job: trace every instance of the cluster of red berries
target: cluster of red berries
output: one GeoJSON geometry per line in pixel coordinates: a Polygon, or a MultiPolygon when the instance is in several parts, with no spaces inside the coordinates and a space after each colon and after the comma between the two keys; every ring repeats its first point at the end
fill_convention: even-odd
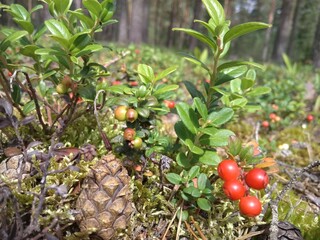
{"type": "MultiPolygon", "coordinates": [[[[134,109],[133,108],[129,108],[126,106],[118,106],[115,110],[114,112],[115,116],[116,119],[120,121],[126,121],[132,123],[137,120],[138,116],[138,112],[134,109]]],[[[141,138],[136,136],[136,132],[134,129],[130,128],[126,128],[124,131],[124,135],[123,136],[125,140],[129,142],[129,146],[136,149],[140,149],[142,146],[143,141],[142,140],[141,138]]]]}
{"type": "Polygon", "coordinates": [[[257,197],[248,195],[249,189],[250,188],[258,190],[264,189],[269,183],[269,179],[267,173],[262,169],[258,168],[254,168],[248,172],[244,172],[238,165],[237,162],[231,159],[226,159],[221,162],[218,166],[218,173],[220,178],[224,180],[223,189],[224,192],[229,199],[234,201],[240,199],[239,203],[239,207],[240,213],[246,216],[250,217],[254,217],[259,215],[262,210],[262,206],[260,201],[257,197]]]}

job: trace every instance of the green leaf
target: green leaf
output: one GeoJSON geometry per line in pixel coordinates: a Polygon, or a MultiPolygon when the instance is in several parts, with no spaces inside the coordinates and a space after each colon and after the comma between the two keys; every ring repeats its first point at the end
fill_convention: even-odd
{"type": "Polygon", "coordinates": [[[38,49],[39,49],[39,47],[35,45],[27,45],[23,47],[22,47],[20,51],[20,53],[26,56],[28,56],[34,58],[36,57],[35,51],[38,49]]]}
{"type": "Polygon", "coordinates": [[[230,81],[230,89],[232,93],[235,93],[242,94],[241,83],[241,79],[237,78],[235,79],[230,81]]]}
{"type": "Polygon", "coordinates": [[[90,85],[85,85],[87,86],[81,86],[78,88],[78,92],[80,96],[84,99],[93,101],[95,98],[96,94],[96,90],[94,86],[90,85]]]}
{"type": "Polygon", "coordinates": [[[21,20],[30,21],[30,14],[22,5],[18,4],[11,4],[10,7],[9,11],[15,19],[16,20],[21,20]]]}
{"type": "Polygon", "coordinates": [[[212,147],[219,147],[226,146],[228,143],[230,136],[233,136],[234,134],[232,131],[224,129],[220,129],[222,130],[218,130],[213,134],[207,135],[203,135],[200,139],[200,143],[206,145],[208,145],[212,147]]]}
{"type": "Polygon", "coordinates": [[[154,80],[155,81],[161,80],[162,79],[173,72],[177,70],[177,66],[173,66],[171,67],[170,67],[159,73],[157,76],[154,80]]]}
{"type": "Polygon", "coordinates": [[[145,108],[136,108],[136,110],[140,116],[142,116],[144,118],[148,118],[150,114],[150,110],[145,108]]]}
{"type": "Polygon", "coordinates": [[[29,21],[19,20],[15,20],[15,21],[19,26],[25,30],[30,34],[32,34],[34,30],[34,28],[33,24],[29,21]]]}
{"type": "Polygon", "coordinates": [[[204,103],[205,99],[202,93],[198,90],[194,84],[188,81],[183,81],[183,82],[185,85],[192,98],[196,98],[196,97],[200,98],[204,103]]]}
{"type": "Polygon", "coordinates": [[[249,78],[242,78],[241,81],[241,90],[244,91],[249,89],[254,85],[255,81],[253,79],[249,78]]]}
{"type": "Polygon", "coordinates": [[[253,69],[249,69],[246,74],[246,78],[254,80],[256,79],[256,71],[253,69]]]}
{"type": "Polygon", "coordinates": [[[189,214],[188,210],[183,210],[181,214],[181,210],[180,212],[179,210],[177,214],[177,219],[179,220],[181,218],[181,221],[183,222],[188,220],[189,214]],[[180,217],[180,214],[181,215],[183,216],[180,217]]]}
{"type": "Polygon", "coordinates": [[[179,86],[177,85],[164,85],[164,86],[156,90],[153,94],[153,96],[158,97],[156,96],[160,96],[164,93],[168,92],[173,91],[179,88],[179,86]]]}
{"type": "Polygon", "coordinates": [[[88,30],[89,29],[93,28],[94,24],[94,20],[82,13],[81,9],[79,9],[75,11],[68,11],[73,15],[78,19],[79,19],[83,26],[84,24],[88,30]]]}
{"type": "Polygon", "coordinates": [[[186,169],[190,168],[191,166],[190,160],[187,157],[184,153],[178,153],[177,158],[176,156],[176,161],[178,164],[180,166],[186,169]]]}
{"type": "Polygon", "coordinates": [[[198,176],[197,182],[198,184],[198,189],[200,190],[204,190],[207,184],[208,179],[206,174],[202,173],[198,176]]]}
{"type": "Polygon", "coordinates": [[[76,54],[76,57],[79,57],[85,55],[91,54],[91,53],[99,51],[103,49],[103,46],[99,44],[90,44],[92,45],[88,45],[76,54]]]}
{"type": "Polygon", "coordinates": [[[27,115],[28,114],[34,110],[35,110],[35,104],[33,100],[31,101],[30,101],[24,105],[22,111],[23,109],[23,113],[27,115]]]}
{"type": "Polygon", "coordinates": [[[248,101],[246,98],[242,97],[235,99],[231,101],[230,102],[230,106],[233,107],[238,107],[242,108],[246,106],[245,105],[249,102],[248,101]]]}
{"type": "Polygon", "coordinates": [[[91,16],[96,19],[98,18],[102,10],[102,7],[100,3],[96,0],[83,0],[83,2],[82,2],[84,7],[88,10],[91,16]]]}
{"type": "Polygon", "coordinates": [[[39,86],[38,84],[40,92],[43,98],[45,96],[47,91],[47,87],[44,81],[42,79],[39,83],[39,86]]]}
{"type": "Polygon", "coordinates": [[[206,106],[200,98],[196,97],[194,99],[194,104],[196,109],[199,113],[203,119],[203,120],[207,120],[208,115],[208,111],[206,106]]]}
{"type": "Polygon", "coordinates": [[[55,6],[54,4],[55,8],[55,11],[56,9],[57,13],[61,15],[66,13],[69,9],[72,3],[72,0],[54,0],[55,6]]]}
{"type": "Polygon", "coordinates": [[[38,10],[43,9],[43,5],[37,5],[31,9],[30,14],[37,11],[38,10]]]}
{"type": "Polygon", "coordinates": [[[4,39],[3,40],[0,44],[0,49],[1,51],[5,51],[10,45],[11,42],[15,42],[19,40],[21,38],[27,35],[29,33],[26,31],[15,31],[15,32],[11,34],[4,39]]]}
{"type": "Polygon", "coordinates": [[[188,172],[188,179],[190,179],[190,180],[198,176],[200,172],[200,167],[198,166],[193,166],[188,172]]]}
{"type": "Polygon", "coordinates": [[[209,166],[217,166],[220,162],[221,160],[218,154],[214,151],[206,150],[202,156],[200,156],[199,160],[200,162],[209,166]]]}
{"type": "Polygon", "coordinates": [[[15,103],[19,104],[21,100],[21,91],[19,85],[15,83],[12,84],[12,89],[11,96],[15,103]]]}
{"type": "Polygon", "coordinates": [[[140,80],[145,84],[147,84],[153,81],[154,77],[155,78],[153,70],[150,66],[143,64],[139,64],[137,70],[140,80]]]}
{"type": "Polygon", "coordinates": [[[71,50],[73,55],[75,55],[79,53],[82,49],[92,42],[92,40],[89,34],[81,32],[80,34],[77,34],[71,37],[73,38],[70,39],[71,47],[70,45],[70,50],[71,50]]]}
{"type": "Polygon", "coordinates": [[[250,33],[254,31],[271,27],[271,25],[269,24],[258,22],[248,22],[246,23],[240,24],[233,27],[225,34],[224,39],[224,43],[226,43],[235,39],[243,35],[250,33]]]}
{"type": "Polygon", "coordinates": [[[226,70],[225,69],[236,67],[239,66],[247,65],[255,67],[260,69],[264,71],[265,70],[265,66],[262,65],[254,62],[246,61],[231,61],[229,62],[224,63],[220,65],[219,64],[218,71],[226,70]]]}
{"type": "Polygon", "coordinates": [[[197,204],[200,208],[201,209],[205,211],[210,211],[211,207],[211,204],[207,199],[203,198],[198,198],[197,200],[197,204]]]}
{"type": "Polygon", "coordinates": [[[218,79],[215,85],[217,85],[216,86],[226,82],[230,81],[243,75],[247,70],[247,66],[243,66],[244,65],[240,66],[232,67],[226,69],[218,74],[218,79]]]}
{"type": "Polygon", "coordinates": [[[171,183],[175,185],[180,185],[182,180],[181,176],[175,173],[169,173],[165,175],[168,181],[171,183]]]}
{"type": "Polygon", "coordinates": [[[251,91],[246,94],[249,96],[257,96],[266,94],[270,93],[271,89],[268,87],[257,87],[255,88],[251,91]]]}
{"type": "Polygon", "coordinates": [[[114,85],[116,86],[111,86],[107,88],[107,90],[113,93],[119,94],[123,94],[124,92],[128,92],[132,90],[128,87],[124,85],[114,85]]]}
{"type": "Polygon", "coordinates": [[[199,66],[200,66],[208,72],[210,72],[210,70],[208,66],[200,60],[197,58],[191,55],[186,53],[180,52],[179,54],[181,55],[187,60],[199,66]]]}
{"type": "Polygon", "coordinates": [[[229,151],[232,155],[233,156],[237,156],[240,152],[242,148],[242,144],[241,140],[237,139],[233,139],[235,140],[230,140],[229,145],[229,151]]]}
{"type": "Polygon", "coordinates": [[[174,127],[175,131],[175,132],[179,138],[183,141],[185,141],[187,139],[194,139],[195,135],[191,133],[182,121],[178,121],[175,125],[174,127]]]}
{"type": "Polygon", "coordinates": [[[71,34],[66,26],[61,22],[57,20],[53,19],[50,19],[45,21],[45,24],[48,29],[52,34],[54,36],[56,36],[60,38],[65,39],[67,40],[71,38],[72,35],[71,34]]]}
{"type": "Polygon", "coordinates": [[[190,186],[185,188],[184,187],[183,192],[188,194],[195,198],[197,198],[201,196],[201,193],[198,188],[195,188],[194,186],[190,186]]]}
{"type": "Polygon", "coordinates": [[[224,10],[221,4],[216,0],[202,0],[203,4],[204,4],[209,15],[212,19],[216,26],[225,22],[225,15],[224,10]]]}
{"type": "Polygon", "coordinates": [[[187,147],[188,147],[191,152],[198,155],[202,155],[204,152],[205,151],[201,148],[195,145],[194,145],[193,141],[189,140],[191,139],[186,139],[184,142],[187,147]]]}
{"type": "Polygon", "coordinates": [[[214,126],[219,126],[227,122],[233,118],[234,113],[233,109],[229,108],[224,108],[217,112],[213,112],[209,114],[208,118],[214,126]]]}
{"type": "Polygon", "coordinates": [[[213,36],[217,35],[215,33],[215,25],[214,27],[211,23],[210,25],[210,22],[208,23],[201,20],[195,20],[193,21],[199,23],[205,27],[212,36],[213,36]]]}
{"type": "Polygon", "coordinates": [[[197,31],[191,29],[181,28],[173,28],[173,31],[181,31],[186,33],[194,37],[200,41],[204,43],[208,46],[214,51],[217,47],[215,42],[211,39],[205,35],[197,31]]]}
{"type": "Polygon", "coordinates": [[[176,105],[176,109],[181,119],[181,120],[187,128],[191,133],[196,134],[197,131],[199,126],[198,120],[194,111],[187,103],[181,102],[176,105]]]}

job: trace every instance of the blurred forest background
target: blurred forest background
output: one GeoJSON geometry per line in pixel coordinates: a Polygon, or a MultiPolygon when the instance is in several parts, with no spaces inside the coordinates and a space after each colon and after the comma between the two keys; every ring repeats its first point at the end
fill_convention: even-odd
{"type": "MultiPolygon", "coordinates": [[[[241,38],[234,42],[229,57],[252,57],[256,60],[282,62],[282,54],[285,53],[294,61],[314,64],[315,67],[320,67],[320,0],[220,0],[224,7],[227,15],[227,19],[230,19],[233,25],[248,21],[260,21],[272,24],[273,27],[265,31],[258,31],[245,38],[241,38]]],[[[199,31],[206,31],[198,24],[193,22],[192,19],[208,19],[201,0],[117,0],[116,12],[114,16],[119,22],[106,28],[99,36],[100,40],[116,42],[126,44],[131,42],[138,44],[145,43],[151,45],[168,47],[178,49],[186,48],[192,49],[201,45],[197,40],[188,36],[181,32],[172,32],[173,27],[193,28],[199,31]]],[[[3,4],[20,3],[30,10],[41,1],[32,0],[1,0],[3,4]]],[[[43,15],[43,11],[39,11],[32,15],[35,21],[40,25],[50,16],[43,15]]],[[[6,13],[2,13],[0,20],[1,26],[14,26],[13,22],[7,18],[6,13]]],[[[81,0],[74,0],[73,9],[81,8],[81,0]]]]}

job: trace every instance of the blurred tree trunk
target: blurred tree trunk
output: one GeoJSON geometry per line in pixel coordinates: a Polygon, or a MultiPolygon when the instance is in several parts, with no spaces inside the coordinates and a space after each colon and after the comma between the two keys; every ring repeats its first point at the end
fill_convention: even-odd
{"type": "Polygon", "coordinates": [[[315,68],[320,68],[320,15],[318,16],[316,32],[314,37],[313,50],[313,64],[315,68]]]}
{"type": "Polygon", "coordinates": [[[166,46],[168,47],[172,47],[174,42],[174,32],[172,30],[174,23],[175,21],[176,23],[176,19],[178,12],[177,13],[178,8],[178,4],[176,0],[172,0],[171,6],[170,19],[170,23],[167,32],[167,39],[166,46]]]}
{"type": "Polygon", "coordinates": [[[120,13],[119,21],[118,25],[119,25],[118,37],[118,41],[122,43],[127,43],[128,41],[128,35],[129,37],[128,28],[129,25],[128,20],[128,5],[126,4],[127,0],[118,0],[118,3],[117,1],[118,6],[117,7],[120,13]]]}
{"type": "MultiPolygon", "coordinates": [[[[196,1],[193,8],[193,13],[194,19],[199,19],[201,20],[203,13],[202,2],[200,1],[196,1]]],[[[198,42],[196,38],[189,36],[190,41],[189,50],[192,50],[197,46],[198,42]]],[[[197,31],[199,31],[200,27],[200,24],[198,23],[192,22],[192,24],[191,28],[197,31]]]]}
{"type": "Polygon", "coordinates": [[[296,37],[297,28],[298,30],[299,16],[299,9],[300,11],[302,1],[297,1],[294,13],[292,29],[290,40],[291,39],[293,40],[289,42],[288,51],[288,55],[292,58],[293,58],[295,54],[294,53],[294,43],[297,36],[296,37]]]}
{"type": "Polygon", "coordinates": [[[148,22],[146,18],[148,15],[147,11],[149,10],[148,7],[143,7],[146,5],[148,6],[148,0],[132,0],[131,9],[131,22],[130,20],[131,25],[129,29],[130,30],[129,37],[130,42],[132,42],[138,44],[142,43],[144,39],[143,35],[146,27],[144,26],[148,24],[148,22]]]}
{"type": "Polygon", "coordinates": [[[286,52],[287,52],[291,35],[293,19],[294,12],[295,8],[296,0],[283,0],[281,10],[280,23],[278,27],[274,46],[272,58],[276,61],[280,62],[282,59],[282,54],[286,52]]]}
{"type": "MultiPolygon", "coordinates": [[[[263,55],[262,57],[263,61],[267,61],[269,58],[268,54],[269,50],[271,34],[272,33],[272,29],[271,27],[266,30],[265,38],[265,42],[263,50],[263,55]]],[[[271,3],[270,9],[268,15],[268,22],[269,24],[273,24],[276,7],[276,0],[272,0],[271,3]]]]}
{"type": "Polygon", "coordinates": [[[231,20],[231,18],[233,11],[233,0],[225,0],[224,3],[223,7],[224,5],[224,7],[226,19],[231,20]]]}

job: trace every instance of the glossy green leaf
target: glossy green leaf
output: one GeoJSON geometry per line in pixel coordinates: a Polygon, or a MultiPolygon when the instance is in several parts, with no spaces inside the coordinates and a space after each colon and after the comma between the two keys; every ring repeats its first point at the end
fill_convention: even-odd
{"type": "Polygon", "coordinates": [[[173,28],[174,31],[181,31],[186,33],[194,37],[205,44],[211,48],[209,49],[216,49],[217,47],[214,41],[205,35],[197,31],[191,29],[181,28],[173,28]]]}
{"type": "Polygon", "coordinates": [[[231,101],[230,102],[230,106],[233,107],[238,107],[243,108],[248,102],[248,100],[246,98],[242,97],[240,98],[235,99],[231,101]]]}
{"type": "Polygon", "coordinates": [[[171,85],[165,85],[162,87],[156,90],[153,94],[153,96],[158,97],[156,96],[161,96],[163,94],[167,92],[170,92],[175,90],[179,88],[179,86],[177,85],[173,85],[173,84],[171,85]]]}
{"type": "Polygon", "coordinates": [[[180,185],[182,180],[181,176],[175,173],[169,173],[165,175],[168,181],[171,183],[175,185],[180,185]]]}
{"type": "Polygon", "coordinates": [[[194,134],[196,133],[199,126],[198,121],[198,120],[194,111],[187,103],[181,102],[176,105],[176,109],[181,120],[190,132],[194,134]]]}
{"type": "Polygon", "coordinates": [[[71,38],[71,34],[66,26],[61,22],[57,20],[53,19],[48,19],[50,20],[46,20],[45,23],[46,26],[53,36],[56,36],[60,38],[65,39],[67,40],[71,38]]]}
{"type": "Polygon", "coordinates": [[[190,139],[186,139],[184,142],[185,144],[191,152],[197,155],[201,155],[205,152],[204,151],[202,148],[195,145],[194,144],[192,140],[190,139]]]}
{"type": "Polygon", "coordinates": [[[199,98],[203,101],[205,101],[205,99],[202,93],[198,90],[194,84],[188,81],[183,81],[183,82],[185,85],[192,98],[198,97],[199,98]]]}
{"type": "Polygon", "coordinates": [[[232,80],[241,76],[246,73],[247,69],[247,66],[238,66],[234,67],[228,68],[218,74],[218,79],[215,85],[217,85],[216,86],[221,84],[232,80]]]}
{"type": "Polygon", "coordinates": [[[57,13],[61,15],[66,13],[69,10],[72,3],[72,0],[54,0],[55,5],[55,9],[57,12],[57,13]]]}
{"type": "Polygon", "coordinates": [[[20,53],[26,56],[28,56],[34,58],[36,56],[35,52],[38,48],[39,50],[39,47],[35,45],[25,45],[27,46],[23,46],[20,51],[20,53]]]}
{"type": "Polygon", "coordinates": [[[199,23],[206,28],[211,35],[213,36],[217,35],[215,33],[215,25],[214,27],[211,23],[210,25],[210,22],[208,23],[201,20],[194,20],[194,22],[199,23]]]}
{"type": "Polygon", "coordinates": [[[222,6],[219,2],[220,1],[214,0],[202,0],[203,4],[204,4],[209,15],[212,19],[216,26],[225,22],[225,15],[224,10],[222,6]]]}
{"type": "Polygon", "coordinates": [[[220,162],[221,160],[218,154],[214,151],[206,150],[203,155],[200,156],[199,159],[200,162],[209,166],[217,166],[220,162]]]}
{"type": "Polygon", "coordinates": [[[102,10],[101,4],[96,0],[83,0],[83,2],[82,2],[84,7],[89,11],[90,15],[96,18],[98,18],[102,10]]]}
{"type": "Polygon", "coordinates": [[[30,34],[32,34],[34,30],[34,26],[33,25],[30,21],[19,20],[15,20],[15,21],[22,29],[27,31],[30,34]]]}
{"type": "Polygon", "coordinates": [[[258,22],[248,22],[246,23],[240,24],[233,27],[225,34],[224,39],[224,43],[226,43],[235,39],[243,35],[250,33],[254,31],[271,27],[271,25],[269,24],[258,22]]]}
{"type": "Polygon", "coordinates": [[[238,78],[235,79],[230,81],[230,89],[232,93],[236,93],[240,94],[242,93],[241,84],[242,80],[238,78]]]}
{"type": "Polygon", "coordinates": [[[136,109],[138,113],[138,114],[144,118],[148,118],[150,114],[150,110],[146,108],[138,108],[136,109]]]}
{"type": "Polygon", "coordinates": [[[187,221],[189,217],[189,213],[188,210],[184,210],[181,212],[182,211],[178,211],[177,216],[178,221],[180,218],[182,222],[187,221]]]}
{"type": "Polygon", "coordinates": [[[82,31],[82,33],[74,35],[70,40],[71,45],[70,48],[70,49],[74,55],[75,55],[92,42],[92,40],[89,34],[90,33],[83,33],[82,31]]]}
{"type": "Polygon", "coordinates": [[[187,60],[199,66],[200,66],[208,72],[210,72],[210,71],[209,67],[200,60],[197,58],[191,55],[186,53],[180,52],[179,54],[181,55],[187,60]]]}
{"type": "Polygon", "coordinates": [[[191,133],[182,121],[178,121],[175,125],[174,128],[177,135],[182,141],[185,141],[187,139],[194,139],[194,137],[195,135],[191,133]]]}
{"type": "Polygon", "coordinates": [[[137,70],[140,80],[145,84],[147,84],[153,81],[154,77],[155,78],[153,70],[150,66],[143,64],[139,64],[137,70]]]}
{"type": "Polygon", "coordinates": [[[251,66],[258,68],[262,70],[265,70],[265,67],[262,65],[254,62],[246,61],[229,61],[231,62],[226,62],[220,65],[219,64],[218,71],[220,71],[230,68],[246,65],[251,66]]]}
{"type": "Polygon", "coordinates": [[[190,160],[188,159],[184,153],[178,153],[177,158],[176,156],[176,161],[178,164],[180,166],[186,169],[190,168],[191,166],[190,160]]]}
{"type": "Polygon", "coordinates": [[[22,5],[18,4],[11,4],[10,7],[10,9],[8,10],[15,19],[16,20],[21,20],[30,21],[30,14],[22,5]]]}
{"type": "Polygon", "coordinates": [[[34,109],[35,111],[35,104],[33,100],[28,102],[23,106],[22,112],[23,110],[23,113],[27,115],[28,114],[32,112],[34,109]]]}
{"type": "Polygon", "coordinates": [[[224,108],[217,112],[213,112],[209,114],[208,118],[214,126],[222,126],[220,125],[224,124],[230,120],[231,120],[234,114],[234,111],[230,108],[224,108]]]}
{"type": "Polygon", "coordinates": [[[242,144],[241,139],[240,141],[237,137],[236,139],[232,139],[229,143],[229,151],[232,155],[233,156],[237,156],[240,152],[242,148],[242,144]]]}
{"type": "Polygon", "coordinates": [[[199,207],[201,209],[205,211],[210,211],[211,207],[211,204],[207,199],[203,198],[198,198],[197,200],[197,204],[199,207]]]}
{"type": "Polygon", "coordinates": [[[242,91],[248,90],[249,89],[254,85],[255,81],[253,79],[249,78],[242,78],[241,81],[241,87],[242,91]]]}
{"type": "Polygon", "coordinates": [[[82,13],[81,9],[79,9],[75,11],[68,11],[73,15],[78,19],[79,19],[82,24],[82,25],[86,25],[84,26],[89,29],[93,28],[94,24],[94,20],[82,13]]]}
{"type": "Polygon", "coordinates": [[[207,184],[208,180],[207,175],[203,173],[201,173],[198,177],[197,179],[198,187],[199,190],[204,190],[207,184]]]}
{"type": "Polygon", "coordinates": [[[246,74],[246,78],[254,80],[256,79],[256,71],[253,69],[249,69],[246,74]]]}
{"type": "Polygon", "coordinates": [[[219,147],[226,146],[228,143],[230,136],[233,136],[234,134],[232,131],[224,129],[220,129],[222,130],[217,130],[215,134],[207,135],[205,135],[200,138],[200,143],[206,145],[208,145],[212,147],[219,147]]]}
{"type": "Polygon", "coordinates": [[[200,172],[200,167],[198,166],[193,166],[188,172],[188,179],[190,179],[190,180],[198,176],[200,172]]]}
{"type": "Polygon", "coordinates": [[[13,100],[15,103],[19,104],[21,100],[21,91],[19,85],[15,83],[12,84],[12,89],[11,96],[13,100]]]}
{"type": "Polygon", "coordinates": [[[257,96],[266,94],[270,93],[271,89],[269,87],[265,87],[261,86],[263,87],[257,87],[255,88],[251,91],[247,93],[247,95],[252,96],[257,96]]]}
{"type": "Polygon", "coordinates": [[[95,98],[96,94],[96,90],[94,86],[88,85],[86,86],[82,86],[84,87],[80,86],[78,89],[78,92],[80,96],[84,99],[93,101],[95,98]]]}
{"type": "Polygon", "coordinates": [[[75,56],[78,57],[85,55],[91,54],[91,53],[99,51],[103,49],[103,46],[99,44],[92,44],[88,45],[76,54],[75,56]]]}
{"type": "Polygon", "coordinates": [[[43,5],[37,5],[31,9],[30,14],[37,11],[38,10],[43,9],[43,5]]]}
{"type": "Polygon", "coordinates": [[[170,67],[164,70],[158,74],[154,81],[157,81],[162,79],[172,73],[177,70],[177,66],[174,66],[170,67]]]}
{"type": "Polygon", "coordinates": [[[206,120],[208,116],[208,112],[207,108],[205,104],[200,98],[196,97],[194,99],[194,105],[196,110],[198,111],[201,116],[203,120],[206,120]]]}
{"type": "Polygon", "coordinates": [[[47,87],[45,83],[46,82],[42,80],[40,81],[38,86],[42,97],[45,97],[47,91],[47,87]]]}
{"type": "Polygon", "coordinates": [[[185,188],[184,187],[183,192],[190,195],[195,198],[197,198],[201,196],[201,193],[199,189],[194,187],[195,186],[190,186],[185,188]]]}
{"type": "Polygon", "coordinates": [[[4,39],[2,41],[0,44],[0,49],[1,51],[5,51],[10,45],[11,42],[15,42],[19,40],[21,38],[27,35],[29,33],[26,31],[15,31],[15,32],[11,34],[4,39]]]}

